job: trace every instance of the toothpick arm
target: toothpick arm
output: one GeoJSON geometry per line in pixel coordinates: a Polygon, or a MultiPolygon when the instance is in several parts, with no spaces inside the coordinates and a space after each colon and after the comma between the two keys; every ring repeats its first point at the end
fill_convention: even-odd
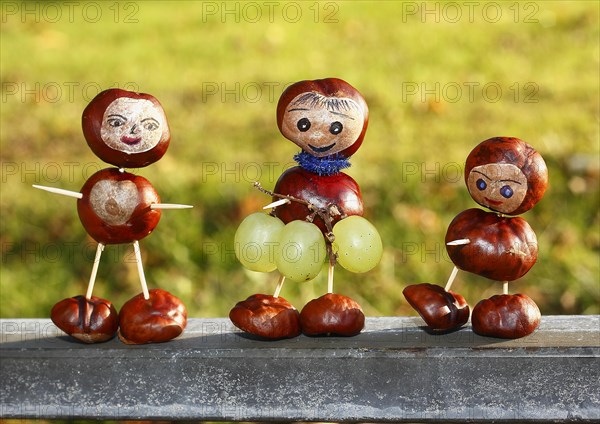
{"type": "Polygon", "coordinates": [[[468,244],[471,242],[469,239],[457,239],[459,240],[454,240],[447,243],[446,244],[446,245],[451,246],[467,245],[468,244]]]}
{"type": "Polygon", "coordinates": [[[51,187],[50,187],[38,185],[33,185],[33,187],[39,189],[50,192],[56,194],[64,195],[69,197],[73,197],[79,199],[83,197],[83,193],[51,187]]]}
{"type": "Polygon", "coordinates": [[[280,199],[273,202],[263,207],[263,209],[267,209],[274,208],[280,205],[292,203],[291,202],[289,199],[285,198],[284,199],[280,199]]]}
{"type": "Polygon", "coordinates": [[[184,209],[193,208],[193,206],[192,205],[178,204],[158,203],[154,204],[151,204],[150,208],[154,210],[157,209],[184,209]]]}

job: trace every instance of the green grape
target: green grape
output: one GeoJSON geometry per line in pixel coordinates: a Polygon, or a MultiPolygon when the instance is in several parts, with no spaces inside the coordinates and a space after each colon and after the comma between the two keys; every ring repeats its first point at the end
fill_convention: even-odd
{"type": "Polygon", "coordinates": [[[336,223],[333,228],[333,232],[335,239],[332,245],[334,251],[338,256],[337,261],[341,266],[350,271],[356,273],[361,273],[369,271],[377,265],[381,259],[383,251],[382,241],[376,228],[365,218],[358,216],[350,216],[336,223]]]}
{"type": "Polygon", "coordinates": [[[314,224],[304,221],[296,220],[288,223],[281,231],[279,236],[277,252],[275,258],[278,270],[287,278],[297,282],[308,281],[316,277],[321,270],[326,254],[326,247],[324,238],[320,229],[314,224]]]}
{"type": "Polygon", "coordinates": [[[243,266],[253,271],[266,272],[272,271],[276,269],[275,258],[275,253],[280,231],[284,228],[284,224],[280,219],[261,212],[257,212],[246,217],[239,226],[235,233],[234,242],[234,248],[236,256],[243,266]]]}

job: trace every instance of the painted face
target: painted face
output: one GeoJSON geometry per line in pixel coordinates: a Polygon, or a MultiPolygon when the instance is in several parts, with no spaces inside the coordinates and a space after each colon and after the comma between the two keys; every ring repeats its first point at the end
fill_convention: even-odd
{"type": "Polygon", "coordinates": [[[127,153],[140,153],[150,150],[158,144],[161,138],[164,125],[163,114],[159,112],[154,104],[150,100],[121,97],[113,101],[107,108],[102,119],[101,132],[101,137],[105,144],[113,149],[127,153]]]}
{"type": "Polygon", "coordinates": [[[467,185],[469,192],[474,200],[479,204],[501,213],[509,214],[516,210],[521,204],[527,194],[528,188],[527,178],[519,168],[513,164],[499,163],[493,163],[474,167],[468,176],[467,185]]]}
{"type": "Polygon", "coordinates": [[[300,93],[289,104],[284,113],[281,128],[282,134],[310,154],[317,157],[325,157],[341,151],[354,144],[361,133],[365,118],[361,109],[354,100],[347,98],[327,97],[314,92],[300,93]]]}

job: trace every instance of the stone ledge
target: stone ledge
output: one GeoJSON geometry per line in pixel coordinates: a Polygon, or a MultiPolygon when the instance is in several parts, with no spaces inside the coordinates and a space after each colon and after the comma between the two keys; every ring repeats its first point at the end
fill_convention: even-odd
{"type": "Polygon", "coordinates": [[[276,421],[518,422],[597,421],[600,416],[600,316],[546,316],[535,334],[516,340],[502,340],[476,336],[468,326],[451,334],[433,336],[423,331],[418,317],[394,317],[368,318],[364,332],[353,338],[299,338],[270,342],[257,340],[242,334],[225,318],[190,319],[185,334],[169,343],[138,346],[125,345],[117,339],[101,344],[85,345],[67,337],[47,319],[0,319],[0,396],[1,418],[72,419],[86,418],[118,420],[132,419],[276,421]]]}

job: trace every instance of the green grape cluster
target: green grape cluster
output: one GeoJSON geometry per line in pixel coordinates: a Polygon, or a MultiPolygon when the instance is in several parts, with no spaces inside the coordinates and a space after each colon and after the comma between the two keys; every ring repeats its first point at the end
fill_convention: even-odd
{"type": "MultiPolygon", "coordinates": [[[[269,272],[276,269],[288,279],[298,282],[309,281],[319,274],[327,257],[327,243],[321,231],[315,224],[306,221],[294,220],[285,225],[279,218],[257,211],[244,219],[237,229],[234,240],[234,247],[236,256],[243,266],[252,271],[269,272]]],[[[357,273],[367,272],[379,263],[383,251],[381,238],[373,225],[361,216],[351,216],[340,221],[333,227],[334,241],[332,245],[333,252],[337,254],[337,261],[347,270],[357,273]]]]}

